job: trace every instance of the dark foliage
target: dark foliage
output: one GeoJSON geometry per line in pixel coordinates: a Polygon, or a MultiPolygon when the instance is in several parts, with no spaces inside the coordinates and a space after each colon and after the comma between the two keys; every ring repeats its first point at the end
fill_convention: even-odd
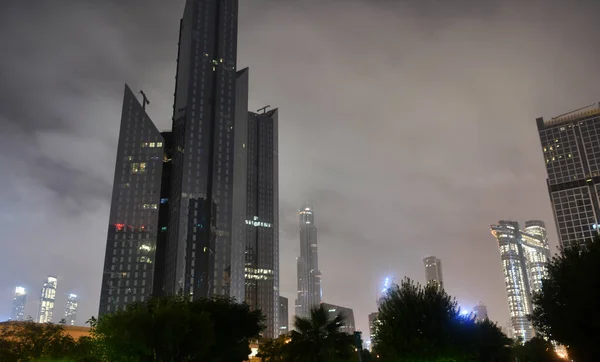
{"type": "Polygon", "coordinates": [[[289,361],[306,362],[324,362],[345,361],[349,360],[354,352],[353,339],[354,337],[340,331],[344,321],[343,315],[338,315],[331,319],[328,312],[321,304],[320,306],[312,309],[309,318],[304,318],[296,316],[294,319],[295,330],[291,332],[289,343],[284,347],[285,354],[289,361]]]}
{"type": "Polygon", "coordinates": [[[435,285],[422,286],[406,278],[400,285],[392,287],[380,305],[374,345],[375,353],[385,362],[406,361],[508,361],[510,352],[509,347],[510,341],[495,324],[488,321],[476,324],[471,316],[462,316],[456,301],[435,285]]]}
{"type": "Polygon", "coordinates": [[[63,325],[46,323],[42,324],[31,321],[10,323],[0,327],[0,361],[38,361],[61,360],[87,362],[98,361],[87,347],[89,340],[84,338],[76,341],[71,337],[65,334],[63,325]]]}
{"type": "Polygon", "coordinates": [[[102,353],[108,361],[221,361],[233,362],[246,360],[250,352],[248,339],[257,337],[262,327],[263,318],[260,312],[250,311],[246,304],[239,304],[228,298],[204,299],[192,302],[179,297],[154,298],[147,301],[131,304],[124,310],[103,317],[95,323],[94,334],[102,349],[102,353]]]}
{"type": "Polygon", "coordinates": [[[548,263],[548,277],[544,280],[541,291],[534,296],[534,310],[531,317],[534,327],[545,336],[567,346],[571,358],[578,362],[598,361],[598,353],[596,344],[600,337],[600,333],[597,327],[600,322],[600,315],[597,311],[598,301],[600,297],[600,241],[596,240],[591,243],[576,245],[567,249],[563,249],[548,263]]]}
{"type": "Polygon", "coordinates": [[[535,337],[524,344],[517,342],[512,346],[512,352],[513,360],[528,362],[557,362],[564,361],[559,358],[554,351],[552,344],[548,341],[540,337],[535,337]]]}

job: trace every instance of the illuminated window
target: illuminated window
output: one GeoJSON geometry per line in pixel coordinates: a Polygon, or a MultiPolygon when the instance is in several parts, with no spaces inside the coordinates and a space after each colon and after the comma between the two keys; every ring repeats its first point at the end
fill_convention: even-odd
{"type": "Polygon", "coordinates": [[[162,142],[157,142],[156,145],[156,147],[162,147],[162,142]]]}
{"type": "Polygon", "coordinates": [[[149,147],[154,148],[156,145],[156,143],[152,142],[150,144],[149,142],[149,147]]]}

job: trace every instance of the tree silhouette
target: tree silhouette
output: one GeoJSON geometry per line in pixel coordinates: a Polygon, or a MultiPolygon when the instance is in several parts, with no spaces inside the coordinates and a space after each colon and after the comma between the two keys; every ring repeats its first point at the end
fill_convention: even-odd
{"type": "Polygon", "coordinates": [[[290,361],[314,362],[344,361],[349,359],[354,351],[353,342],[353,337],[339,330],[344,324],[344,318],[340,313],[332,318],[322,304],[310,310],[310,316],[306,318],[294,316],[294,325],[295,329],[290,334],[291,340],[287,345],[286,352],[290,361]]]}
{"type": "Polygon", "coordinates": [[[510,341],[495,324],[488,321],[476,323],[471,315],[463,316],[456,301],[445,292],[434,285],[422,286],[405,277],[400,285],[392,286],[380,305],[374,341],[374,351],[384,361],[503,361],[508,358],[510,341]]]}
{"type": "Polygon", "coordinates": [[[246,304],[239,304],[227,298],[203,299],[191,302],[181,297],[170,297],[166,298],[155,298],[129,305],[126,309],[101,317],[98,321],[90,320],[94,327],[93,333],[101,347],[102,353],[108,361],[223,361],[240,362],[246,360],[250,352],[248,339],[257,337],[262,327],[263,318],[260,312],[250,311],[246,304]]]}
{"type": "Polygon", "coordinates": [[[534,309],[530,318],[537,331],[548,338],[567,346],[570,357],[579,362],[598,361],[598,353],[596,344],[600,337],[598,326],[600,322],[600,315],[597,311],[598,301],[600,297],[600,240],[597,239],[591,243],[574,245],[568,248],[563,248],[548,264],[548,277],[543,281],[541,290],[533,297],[534,309]]]}

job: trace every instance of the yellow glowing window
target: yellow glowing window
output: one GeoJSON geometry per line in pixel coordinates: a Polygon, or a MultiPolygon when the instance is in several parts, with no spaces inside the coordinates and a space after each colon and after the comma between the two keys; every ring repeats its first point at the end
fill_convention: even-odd
{"type": "Polygon", "coordinates": [[[156,145],[156,143],[152,142],[150,144],[149,142],[149,147],[154,148],[156,145]]]}

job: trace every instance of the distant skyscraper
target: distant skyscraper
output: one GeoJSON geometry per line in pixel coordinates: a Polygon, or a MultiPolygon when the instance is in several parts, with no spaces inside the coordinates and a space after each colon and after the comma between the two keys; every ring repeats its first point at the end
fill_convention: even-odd
{"type": "Polygon", "coordinates": [[[57,278],[52,276],[48,276],[46,281],[41,291],[40,303],[37,321],[39,323],[43,323],[52,322],[53,312],[54,312],[55,300],[57,284],[57,278]]]}
{"type": "Polygon", "coordinates": [[[375,312],[368,315],[369,328],[370,338],[371,342],[372,342],[375,336],[376,332],[376,325],[378,318],[378,312],[375,312]]]}
{"type": "Polygon", "coordinates": [[[273,338],[278,335],[279,293],[279,282],[278,203],[278,110],[272,110],[261,114],[252,113],[248,115],[247,167],[246,238],[245,265],[245,301],[253,309],[261,310],[266,318],[266,327],[263,335],[268,338],[273,338]]]}
{"type": "Polygon", "coordinates": [[[592,241],[600,230],[600,153],[600,104],[595,104],[553,118],[546,121],[540,117],[536,121],[547,171],[547,184],[561,245],[567,247],[574,243],[592,241]]]}
{"type": "Polygon", "coordinates": [[[430,256],[423,259],[425,267],[426,280],[426,284],[433,284],[438,285],[440,289],[443,289],[443,285],[442,268],[441,260],[434,256],[430,256]]]}
{"type": "Polygon", "coordinates": [[[332,319],[340,313],[344,319],[344,323],[340,330],[341,331],[349,334],[353,334],[355,330],[355,321],[353,311],[351,308],[348,308],[331,304],[326,303],[322,303],[324,308],[329,314],[332,319]]]}
{"type": "Polygon", "coordinates": [[[489,318],[488,317],[487,309],[486,305],[481,302],[480,302],[474,307],[473,312],[474,316],[475,314],[476,321],[483,321],[489,318]]]}
{"type": "Polygon", "coordinates": [[[279,297],[279,335],[287,334],[289,332],[288,309],[288,298],[280,296],[279,297]]]}
{"type": "Polygon", "coordinates": [[[99,315],[122,309],[131,302],[142,301],[153,293],[154,273],[158,263],[156,254],[159,229],[159,208],[161,204],[161,184],[163,165],[163,159],[166,155],[164,138],[150,119],[130,88],[126,84],[125,88],[112,196],[99,309],[99,315]]]}
{"type": "Polygon", "coordinates": [[[544,223],[537,220],[525,222],[525,228],[520,231],[518,222],[506,221],[501,221],[496,225],[491,226],[492,234],[496,237],[502,262],[513,334],[515,338],[521,337],[526,342],[534,336],[533,326],[526,316],[532,312],[532,304],[531,297],[532,293],[538,291],[541,287],[542,280],[547,273],[546,264],[550,257],[550,253],[544,223]]]}
{"type": "Polygon", "coordinates": [[[75,325],[78,305],[78,300],[77,295],[73,294],[69,294],[66,305],[65,312],[65,323],[68,325],[75,325]]]}
{"type": "Polygon", "coordinates": [[[310,309],[318,305],[322,301],[321,278],[321,274],[318,265],[317,229],[314,220],[314,213],[312,208],[308,206],[299,211],[300,235],[300,256],[297,260],[297,273],[298,297],[295,304],[296,316],[305,316],[309,315],[310,309]]]}
{"type": "Polygon", "coordinates": [[[25,318],[24,309],[25,311],[26,300],[27,296],[27,292],[25,288],[18,285],[15,289],[11,314],[11,320],[16,321],[23,321],[25,318]]]}

